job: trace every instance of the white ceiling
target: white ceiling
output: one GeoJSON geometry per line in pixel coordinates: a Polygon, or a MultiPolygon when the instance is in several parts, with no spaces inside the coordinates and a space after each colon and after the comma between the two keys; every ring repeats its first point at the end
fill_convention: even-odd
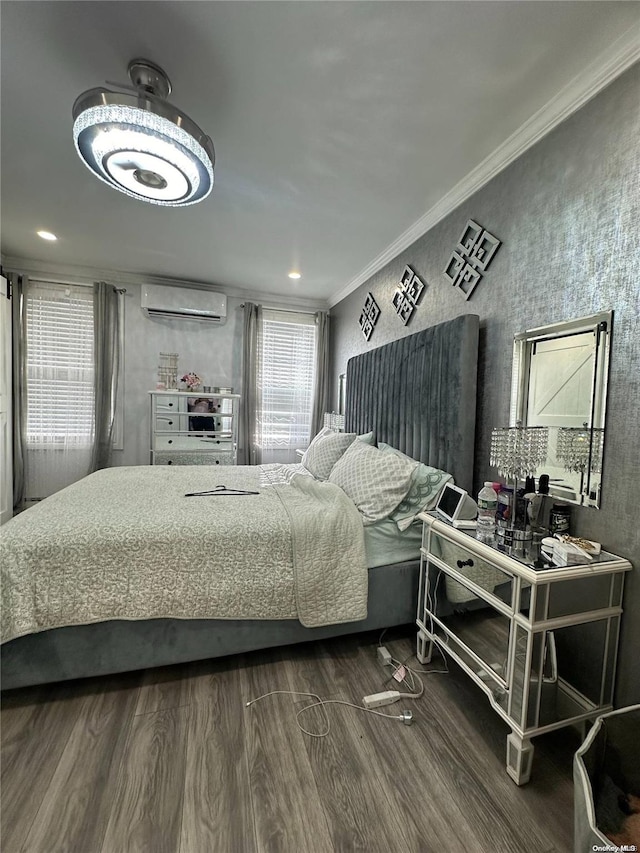
{"type": "Polygon", "coordinates": [[[67,267],[182,279],[247,293],[332,304],[403,248],[528,144],[638,58],[640,43],[639,2],[398,2],[269,2],[1,2],[2,252],[5,265],[55,270],[67,267]],[[183,209],[163,208],[133,200],[99,182],[78,159],[71,138],[71,105],[81,92],[110,80],[126,82],[127,62],[140,55],[162,65],[174,83],[170,100],[192,117],[215,142],[215,189],[203,203],[183,209]],[[57,244],[44,243],[34,232],[43,227],[58,234],[57,244]],[[293,267],[304,275],[296,284],[286,277],[293,267]]]}

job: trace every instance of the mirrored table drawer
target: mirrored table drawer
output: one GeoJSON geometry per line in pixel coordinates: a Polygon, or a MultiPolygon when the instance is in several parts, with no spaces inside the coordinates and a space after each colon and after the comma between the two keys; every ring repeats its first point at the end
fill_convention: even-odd
{"type": "Polygon", "coordinates": [[[461,604],[475,599],[479,596],[490,602],[498,598],[503,602],[512,600],[513,575],[495,566],[458,544],[452,542],[440,535],[432,532],[430,542],[430,553],[452,570],[454,574],[462,576],[461,581],[447,574],[445,578],[445,588],[447,599],[453,604],[461,604]],[[496,587],[500,587],[499,595],[496,594],[496,587]],[[480,588],[475,590],[471,585],[480,588]],[[469,586],[465,581],[470,582],[469,586]]]}

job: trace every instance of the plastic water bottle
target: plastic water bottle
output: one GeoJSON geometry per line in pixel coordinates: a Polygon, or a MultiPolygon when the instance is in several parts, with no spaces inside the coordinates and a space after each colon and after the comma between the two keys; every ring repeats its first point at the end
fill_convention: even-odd
{"type": "Polygon", "coordinates": [[[487,481],[479,492],[477,501],[478,507],[478,513],[476,534],[476,538],[481,541],[493,545],[496,526],[496,513],[498,502],[498,496],[491,481],[487,481]]]}

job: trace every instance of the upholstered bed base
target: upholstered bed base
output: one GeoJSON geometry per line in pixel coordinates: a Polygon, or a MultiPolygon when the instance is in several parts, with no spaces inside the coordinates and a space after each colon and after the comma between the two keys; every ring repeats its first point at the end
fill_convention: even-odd
{"type": "Polygon", "coordinates": [[[369,569],[369,601],[367,618],[361,621],[307,629],[296,620],[185,620],[163,619],[140,621],[121,620],[55,629],[18,638],[2,646],[2,690],[38,684],[213,658],[260,649],[385,628],[414,622],[417,610],[418,562],[407,563],[369,569]]]}

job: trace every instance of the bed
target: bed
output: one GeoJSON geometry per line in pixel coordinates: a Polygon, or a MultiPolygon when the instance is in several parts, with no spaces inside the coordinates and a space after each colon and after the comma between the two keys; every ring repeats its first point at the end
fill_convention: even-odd
{"type": "MultiPolygon", "coordinates": [[[[49,498],[10,522],[3,530],[3,540],[22,540],[22,551],[5,561],[15,564],[2,585],[7,603],[3,605],[8,640],[2,644],[2,689],[181,663],[281,645],[413,623],[416,615],[418,533],[414,532],[415,552],[401,553],[388,535],[384,520],[369,525],[366,538],[354,532],[362,522],[349,498],[341,499],[339,486],[277,466],[224,468],[213,478],[248,495],[184,497],[187,493],[205,491],[212,486],[211,472],[202,467],[143,467],[103,470],[49,498]],[[66,564],[56,563],[65,593],[51,591],[45,569],[60,525],[76,537],[66,564]],[[144,594],[137,592],[129,564],[140,566],[147,574],[144,594]],[[249,545],[243,557],[230,537],[231,528],[249,545]],[[208,589],[213,566],[222,579],[219,589],[208,589]],[[83,528],[93,549],[79,552],[83,528]],[[251,533],[251,518],[257,511],[260,535],[251,533]],[[324,600],[319,601],[318,580],[322,576],[324,600]],[[21,588],[26,575],[35,586],[21,588]],[[167,594],[174,609],[166,616],[167,594]],[[258,513],[256,501],[266,501],[266,507],[258,513]],[[73,564],[79,575],[67,576],[73,564]]],[[[418,461],[450,473],[458,484],[470,491],[473,462],[479,317],[466,315],[400,339],[348,360],[345,432],[370,435],[380,448],[384,443],[418,461]]]]}

